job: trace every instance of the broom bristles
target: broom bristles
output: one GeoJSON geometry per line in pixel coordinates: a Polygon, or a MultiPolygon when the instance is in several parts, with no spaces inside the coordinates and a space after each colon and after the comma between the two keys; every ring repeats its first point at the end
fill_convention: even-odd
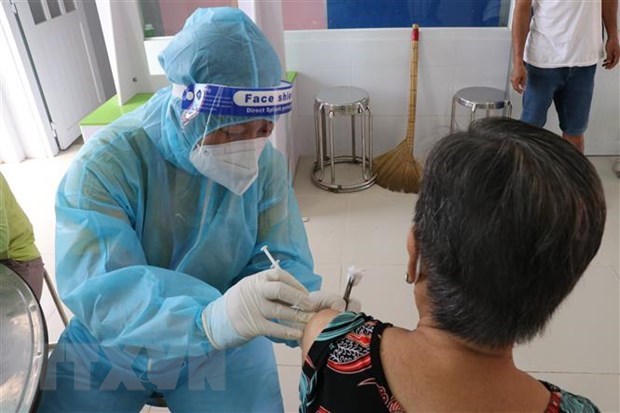
{"type": "Polygon", "coordinates": [[[417,90],[418,43],[418,34],[419,26],[415,23],[412,27],[412,51],[410,65],[410,84],[408,120],[406,138],[394,149],[376,158],[375,161],[376,183],[381,186],[390,190],[398,192],[413,193],[418,193],[422,174],[422,168],[413,155],[415,124],[415,117],[417,90]]]}
{"type": "Polygon", "coordinates": [[[422,174],[422,166],[413,155],[413,142],[409,139],[405,139],[394,149],[374,159],[374,169],[377,175],[376,182],[380,186],[395,192],[418,193],[422,174]]]}

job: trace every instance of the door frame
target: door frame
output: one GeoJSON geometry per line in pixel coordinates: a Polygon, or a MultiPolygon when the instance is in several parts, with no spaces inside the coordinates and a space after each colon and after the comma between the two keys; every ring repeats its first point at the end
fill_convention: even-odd
{"type": "Polygon", "coordinates": [[[55,138],[43,93],[39,86],[36,72],[29,54],[28,46],[24,39],[19,18],[15,11],[12,1],[0,1],[1,6],[0,11],[0,21],[5,20],[8,30],[4,30],[3,36],[11,53],[7,64],[12,64],[18,75],[20,82],[15,85],[2,85],[13,93],[22,93],[29,106],[35,110],[32,116],[34,124],[27,126],[28,131],[27,135],[21,134],[19,140],[22,147],[27,154],[42,155],[46,157],[52,157],[59,152],[59,145],[55,138]]]}

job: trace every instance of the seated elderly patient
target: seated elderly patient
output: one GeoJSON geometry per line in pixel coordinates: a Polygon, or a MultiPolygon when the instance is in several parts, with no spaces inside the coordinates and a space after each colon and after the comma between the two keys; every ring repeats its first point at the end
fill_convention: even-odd
{"type": "Polygon", "coordinates": [[[432,151],[427,162],[412,227],[407,242],[409,257],[407,282],[414,283],[414,298],[420,317],[417,327],[411,331],[382,322],[364,314],[340,313],[330,310],[320,312],[307,325],[303,341],[304,361],[301,385],[302,412],[445,412],[449,411],[588,412],[599,411],[591,401],[535,379],[514,366],[513,345],[528,341],[541,332],[557,307],[573,289],[599,248],[607,212],[601,183],[591,163],[569,143],[552,133],[514,120],[495,118],[474,122],[469,129],[443,138],[432,151]]]}

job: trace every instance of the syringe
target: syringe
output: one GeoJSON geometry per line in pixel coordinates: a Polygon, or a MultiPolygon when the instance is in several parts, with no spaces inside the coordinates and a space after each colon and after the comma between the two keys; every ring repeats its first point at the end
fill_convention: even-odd
{"type": "Polygon", "coordinates": [[[261,251],[265,253],[274,268],[280,269],[279,262],[279,260],[275,260],[274,258],[269,251],[267,245],[266,245],[261,248],[261,251]]]}

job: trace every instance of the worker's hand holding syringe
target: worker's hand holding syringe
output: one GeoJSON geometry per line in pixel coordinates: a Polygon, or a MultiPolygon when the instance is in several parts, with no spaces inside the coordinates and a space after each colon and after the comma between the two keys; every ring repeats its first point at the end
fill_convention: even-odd
{"type": "MultiPolygon", "coordinates": [[[[359,311],[360,307],[359,302],[354,299],[350,299],[351,287],[358,284],[363,275],[363,270],[358,270],[350,266],[349,271],[350,275],[353,268],[355,275],[351,283],[350,281],[347,286],[347,290],[342,298],[335,294],[324,291],[309,292],[309,297],[314,306],[314,311],[318,311],[329,308],[340,311],[350,310],[353,311],[359,311]]],[[[261,249],[266,255],[272,264],[273,269],[274,268],[280,269],[279,260],[275,260],[275,259],[268,250],[267,246],[263,246],[261,249]]]]}
{"type": "MultiPolygon", "coordinates": [[[[348,277],[347,285],[344,296],[341,298],[335,294],[324,291],[316,291],[309,294],[310,298],[314,305],[317,311],[329,308],[340,311],[350,310],[353,311],[359,311],[361,306],[360,306],[358,301],[354,299],[350,299],[351,290],[354,285],[357,285],[363,276],[364,271],[351,266],[348,270],[348,277]]],[[[279,261],[274,258],[269,251],[267,246],[263,246],[261,249],[266,255],[272,264],[272,268],[280,269],[279,261]]]]}
{"type": "Polygon", "coordinates": [[[323,309],[331,308],[342,311],[347,306],[342,297],[326,292],[310,292],[288,272],[280,268],[279,262],[272,257],[267,248],[263,246],[263,250],[273,264],[272,268],[244,278],[228,290],[223,296],[209,304],[202,313],[201,318],[205,335],[214,348],[221,349],[236,347],[245,343],[258,336],[268,336],[281,339],[297,341],[302,337],[303,327],[315,313],[323,309]],[[273,320],[282,320],[280,324],[273,320]]]}

